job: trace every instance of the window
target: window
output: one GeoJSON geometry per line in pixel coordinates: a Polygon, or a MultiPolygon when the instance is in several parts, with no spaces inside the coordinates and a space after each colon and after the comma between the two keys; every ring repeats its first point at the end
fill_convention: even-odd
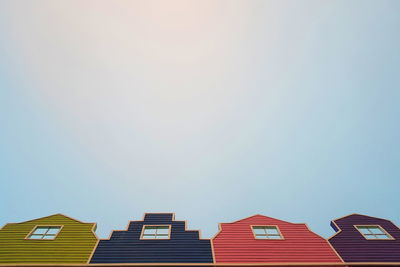
{"type": "Polygon", "coordinates": [[[359,225],[354,227],[364,236],[364,238],[371,240],[372,239],[393,239],[393,237],[388,234],[383,228],[378,225],[359,225]]]}
{"type": "Polygon", "coordinates": [[[170,225],[158,225],[160,226],[154,225],[145,225],[143,228],[142,235],[141,239],[169,239],[170,237],[170,225]]]}
{"type": "Polygon", "coordinates": [[[273,239],[278,240],[283,239],[283,237],[280,232],[277,226],[252,226],[253,233],[255,238],[258,239],[273,239]]]}
{"type": "Polygon", "coordinates": [[[55,239],[55,238],[60,231],[61,230],[61,226],[37,226],[34,230],[28,237],[28,239],[43,240],[51,240],[55,239]]]}

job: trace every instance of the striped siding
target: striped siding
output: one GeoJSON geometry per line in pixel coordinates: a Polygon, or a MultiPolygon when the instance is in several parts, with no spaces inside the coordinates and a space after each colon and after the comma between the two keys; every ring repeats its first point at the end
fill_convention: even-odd
{"type": "Polygon", "coordinates": [[[348,262],[400,262],[400,229],[390,221],[378,218],[356,214],[354,214],[333,221],[331,224],[335,231],[339,231],[336,235],[330,238],[329,241],[343,259],[348,262]],[[366,240],[353,225],[362,225],[364,224],[379,225],[385,229],[395,240],[366,240]]]}
{"type": "Polygon", "coordinates": [[[310,263],[314,262],[323,263],[341,263],[341,259],[337,255],[326,240],[310,231],[305,224],[294,224],[260,215],[256,215],[233,223],[224,223],[220,225],[221,229],[219,233],[211,240],[214,248],[215,263],[298,263],[305,262],[310,263]],[[285,240],[265,240],[255,239],[252,232],[251,225],[274,225],[278,226],[285,240]]]}
{"type": "Polygon", "coordinates": [[[96,249],[90,263],[213,263],[210,240],[203,240],[199,239],[199,231],[185,230],[185,221],[174,221],[173,214],[146,214],[143,221],[131,221],[126,231],[114,231],[109,240],[101,240],[96,249]],[[171,238],[168,240],[140,240],[140,237],[143,225],[171,225],[171,238]]]}
{"type": "Polygon", "coordinates": [[[9,263],[9,264],[38,263],[87,263],[88,260],[97,242],[97,239],[92,230],[96,225],[93,223],[82,223],[60,214],[55,215],[21,223],[11,223],[4,226],[0,231],[0,264],[9,263]],[[25,238],[32,230],[37,225],[64,225],[55,240],[27,240],[25,238]]]}

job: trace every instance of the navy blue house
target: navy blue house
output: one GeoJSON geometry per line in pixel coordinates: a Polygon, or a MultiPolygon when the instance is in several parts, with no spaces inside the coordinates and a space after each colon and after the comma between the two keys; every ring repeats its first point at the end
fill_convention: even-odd
{"type": "Polygon", "coordinates": [[[98,245],[91,259],[90,263],[213,263],[211,244],[210,239],[200,239],[198,230],[186,230],[186,221],[175,221],[173,213],[147,213],[142,221],[131,221],[128,226],[127,230],[119,231],[113,231],[111,237],[106,240],[100,240],[98,245]]]}

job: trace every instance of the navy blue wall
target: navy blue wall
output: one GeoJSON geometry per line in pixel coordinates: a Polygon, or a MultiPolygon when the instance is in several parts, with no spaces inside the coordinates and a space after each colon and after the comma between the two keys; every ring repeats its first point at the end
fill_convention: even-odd
{"type": "Polygon", "coordinates": [[[185,221],[174,221],[172,213],[165,213],[161,214],[146,214],[143,221],[131,221],[127,231],[114,231],[109,240],[100,240],[91,260],[91,263],[213,263],[210,239],[200,240],[198,231],[185,231],[185,221]],[[169,240],[140,240],[140,237],[143,225],[171,225],[171,235],[169,240]]]}

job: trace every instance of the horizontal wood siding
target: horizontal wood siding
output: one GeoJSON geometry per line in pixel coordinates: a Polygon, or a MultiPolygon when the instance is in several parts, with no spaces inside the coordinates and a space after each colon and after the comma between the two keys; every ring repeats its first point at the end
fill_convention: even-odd
{"type": "Polygon", "coordinates": [[[221,231],[211,240],[214,248],[215,263],[291,263],[295,262],[299,263],[306,262],[310,263],[314,262],[323,263],[341,263],[340,259],[327,241],[309,230],[305,224],[294,224],[260,215],[256,215],[233,223],[224,223],[220,225],[221,231]],[[267,240],[255,239],[252,232],[251,225],[274,225],[278,226],[285,240],[267,240]]]}
{"type": "Polygon", "coordinates": [[[98,245],[91,260],[91,263],[213,263],[210,240],[205,240],[199,239],[199,231],[185,230],[185,221],[173,221],[173,214],[146,214],[143,221],[131,221],[126,231],[114,231],[109,240],[101,240],[98,245]],[[171,225],[171,235],[169,240],[141,240],[140,238],[143,225],[171,225]]]}
{"type": "Polygon", "coordinates": [[[87,263],[88,260],[97,242],[97,238],[91,230],[95,227],[95,223],[82,223],[59,214],[22,223],[13,223],[5,225],[0,231],[0,264],[11,263],[9,264],[38,263],[87,263]],[[37,225],[64,225],[55,240],[30,240],[25,238],[33,229],[37,225]]]}
{"type": "Polygon", "coordinates": [[[378,218],[355,214],[334,221],[331,225],[336,231],[340,231],[336,235],[330,238],[329,241],[343,259],[348,262],[400,262],[400,229],[390,221],[378,218]],[[365,225],[379,225],[385,229],[395,240],[367,240],[362,235],[353,225],[365,225]]]}

